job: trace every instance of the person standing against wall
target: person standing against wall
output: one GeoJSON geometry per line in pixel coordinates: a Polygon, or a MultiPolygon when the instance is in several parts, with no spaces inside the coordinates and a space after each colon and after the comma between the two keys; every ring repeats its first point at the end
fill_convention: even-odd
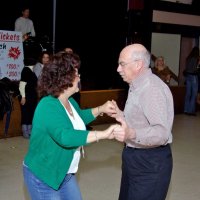
{"type": "Polygon", "coordinates": [[[184,113],[188,115],[196,116],[196,106],[198,90],[198,73],[199,55],[199,48],[195,46],[187,57],[186,60],[186,66],[184,72],[186,87],[185,101],[184,108],[184,113]]]}
{"type": "Polygon", "coordinates": [[[197,69],[198,71],[198,91],[197,100],[197,104],[200,105],[200,57],[199,55],[199,60],[197,69]]]}
{"type": "Polygon", "coordinates": [[[152,72],[162,79],[167,85],[171,85],[170,84],[171,79],[175,80],[178,84],[178,78],[172,71],[169,67],[165,65],[165,61],[163,56],[158,56],[155,61],[155,64],[153,68],[152,67],[152,72]]]}

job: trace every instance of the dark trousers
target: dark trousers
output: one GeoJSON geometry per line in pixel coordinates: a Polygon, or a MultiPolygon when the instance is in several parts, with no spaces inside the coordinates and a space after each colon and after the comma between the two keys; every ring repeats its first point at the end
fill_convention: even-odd
{"type": "Polygon", "coordinates": [[[165,200],[170,182],[171,178],[172,168],[173,163],[170,145],[147,149],[140,149],[125,147],[122,154],[122,170],[121,185],[119,197],[119,200],[165,200]]]}

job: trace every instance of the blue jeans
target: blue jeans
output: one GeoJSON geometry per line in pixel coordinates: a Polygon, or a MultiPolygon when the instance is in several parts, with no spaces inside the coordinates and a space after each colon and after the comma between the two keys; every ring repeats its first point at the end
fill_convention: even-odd
{"type": "Polygon", "coordinates": [[[185,99],[184,112],[187,113],[195,113],[196,111],[196,104],[198,89],[198,76],[196,75],[187,75],[186,78],[186,92],[185,99]]]}
{"type": "Polygon", "coordinates": [[[64,179],[61,185],[58,190],[56,190],[52,188],[43,182],[39,179],[31,172],[27,166],[23,166],[23,172],[25,184],[28,190],[30,196],[32,200],[82,200],[81,194],[76,178],[74,174],[67,174],[64,179]]]}

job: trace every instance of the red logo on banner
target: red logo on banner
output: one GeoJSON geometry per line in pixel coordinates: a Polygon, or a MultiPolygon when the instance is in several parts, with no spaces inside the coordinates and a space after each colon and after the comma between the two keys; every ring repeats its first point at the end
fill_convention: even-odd
{"type": "Polygon", "coordinates": [[[15,47],[11,47],[9,50],[8,56],[9,58],[13,58],[14,60],[18,59],[21,53],[19,49],[19,47],[13,48],[15,47]]]}

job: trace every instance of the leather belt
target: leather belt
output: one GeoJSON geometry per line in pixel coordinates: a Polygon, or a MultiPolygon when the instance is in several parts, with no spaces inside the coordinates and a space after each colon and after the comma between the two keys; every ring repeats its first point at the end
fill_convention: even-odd
{"type": "Polygon", "coordinates": [[[167,145],[156,146],[158,147],[154,147],[150,148],[152,147],[146,148],[139,148],[127,146],[125,147],[128,148],[136,150],[146,150],[155,149],[164,148],[169,146],[169,144],[165,144],[167,145]]]}

